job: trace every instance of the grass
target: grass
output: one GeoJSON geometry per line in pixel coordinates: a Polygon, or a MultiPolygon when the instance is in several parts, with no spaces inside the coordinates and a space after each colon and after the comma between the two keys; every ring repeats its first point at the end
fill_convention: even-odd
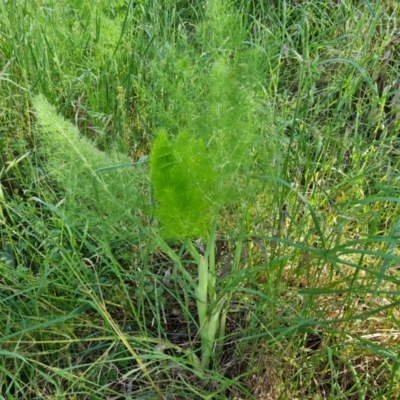
{"type": "MultiPolygon", "coordinates": [[[[394,399],[399,397],[399,218],[399,85],[397,67],[399,60],[398,4],[393,1],[271,1],[193,2],[183,1],[17,1],[0,3],[0,391],[0,399],[297,399],[394,399]],[[148,160],[154,139],[161,129],[173,138],[183,131],[215,147],[210,157],[218,167],[230,173],[221,196],[215,251],[216,273],[211,308],[225,302],[219,319],[226,333],[218,338],[208,367],[201,366],[202,343],[194,291],[182,271],[196,280],[197,268],[186,241],[165,240],[157,215],[148,160]],[[235,144],[247,139],[245,152],[235,144]]],[[[206,244],[196,236],[192,243],[200,253],[206,244]]]]}

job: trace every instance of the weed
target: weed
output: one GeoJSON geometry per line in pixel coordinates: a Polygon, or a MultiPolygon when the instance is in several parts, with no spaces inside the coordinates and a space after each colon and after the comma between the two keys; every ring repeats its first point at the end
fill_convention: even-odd
{"type": "Polygon", "coordinates": [[[382,399],[399,397],[398,228],[399,215],[398,154],[398,4],[393,1],[239,1],[46,1],[17,0],[0,2],[0,325],[0,394],[9,399],[61,398],[97,399],[108,398],[240,399],[283,398],[382,399]]]}

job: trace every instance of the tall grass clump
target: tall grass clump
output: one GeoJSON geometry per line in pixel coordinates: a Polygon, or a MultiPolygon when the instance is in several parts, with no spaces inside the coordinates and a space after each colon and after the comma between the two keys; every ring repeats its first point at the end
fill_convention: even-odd
{"type": "Polygon", "coordinates": [[[90,136],[103,150],[112,142],[117,145],[126,153],[138,151],[138,143],[145,144],[148,140],[143,137],[145,120],[140,121],[138,116],[140,112],[136,105],[136,67],[144,50],[141,46],[147,46],[139,35],[143,9],[139,4],[120,2],[111,2],[105,5],[103,1],[43,2],[33,2],[19,0],[15,2],[1,2],[0,7],[2,18],[3,35],[0,45],[3,60],[10,61],[15,83],[10,85],[12,93],[19,85],[22,94],[41,92],[53,104],[57,105],[64,116],[74,121],[83,134],[90,136]]]}

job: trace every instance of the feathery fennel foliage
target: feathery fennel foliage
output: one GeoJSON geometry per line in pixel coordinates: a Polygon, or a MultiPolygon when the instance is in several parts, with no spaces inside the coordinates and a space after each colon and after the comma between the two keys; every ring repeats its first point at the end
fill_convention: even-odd
{"type": "Polygon", "coordinates": [[[162,130],[153,144],[151,156],[151,180],[153,184],[156,198],[160,203],[156,210],[156,215],[162,224],[163,234],[169,238],[181,239],[199,236],[204,237],[208,229],[211,216],[211,207],[213,203],[213,195],[215,195],[215,172],[206,151],[205,145],[187,132],[180,132],[173,142],[169,140],[166,132],[162,130]]]}
{"type": "Polygon", "coordinates": [[[259,183],[249,179],[250,171],[261,167],[264,174],[269,168],[276,153],[277,132],[273,131],[272,112],[263,102],[264,77],[260,74],[263,59],[253,48],[245,45],[246,29],[241,22],[240,15],[227,5],[217,1],[207,3],[206,16],[201,27],[190,39],[183,33],[179,39],[183,44],[178,55],[177,47],[163,49],[163,59],[149,71],[156,83],[152,88],[152,95],[157,97],[153,110],[161,128],[153,144],[151,159],[151,179],[154,187],[157,204],[156,214],[163,226],[163,234],[168,237],[185,238],[204,235],[204,228],[223,207],[235,203],[244,205],[253,199],[259,188],[259,183]],[[165,81],[165,72],[158,67],[165,64],[165,59],[170,60],[165,67],[173,70],[174,80],[165,81]],[[167,155],[175,160],[172,166],[167,155]],[[168,94],[168,104],[162,101],[168,94]]]}
{"type": "Polygon", "coordinates": [[[129,167],[131,163],[128,157],[115,150],[108,154],[96,148],[95,144],[81,135],[76,127],[61,116],[57,114],[55,107],[50,104],[42,94],[33,98],[33,107],[36,119],[36,130],[41,143],[39,147],[45,161],[46,170],[50,176],[65,192],[66,205],[65,209],[68,220],[81,226],[89,224],[89,228],[96,230],[102,239],[108,239],[119,234],[128,235],[133,233],[132,220],[134,220],[135,210],[143,205],[141,188],[139,183],[142,170],[141,166],[129,167]]]}

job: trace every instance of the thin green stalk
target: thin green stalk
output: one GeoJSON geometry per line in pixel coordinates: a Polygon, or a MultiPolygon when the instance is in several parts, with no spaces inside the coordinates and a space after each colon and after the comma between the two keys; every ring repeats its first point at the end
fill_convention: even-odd
{"type": "Polygon", "coordinates": [[[197,286],[196,284],[195,290],[198,312],[200,327],[201,330],[206,326],[207,322],[207,308],[208,310],[207,302],[208,304],[207,297],[207,293],[208,281],[207,277],[208,273],[208,264],[206,259],[204,256],[200,256],[200,261],[198,264],[198,272],[199,282],[197,286]]]}

